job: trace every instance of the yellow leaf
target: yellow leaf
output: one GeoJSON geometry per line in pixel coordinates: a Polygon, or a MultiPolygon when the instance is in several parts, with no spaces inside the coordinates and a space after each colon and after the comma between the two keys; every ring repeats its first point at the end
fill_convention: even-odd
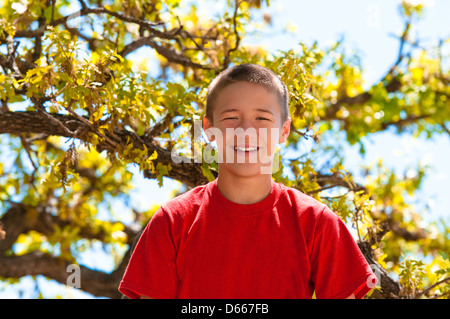
{"type": "Polygon", "coordinates": [[[158,155],[158,154],[155,150],[149,158],[150,160],[154,160],[157,159],[158,155]]]}

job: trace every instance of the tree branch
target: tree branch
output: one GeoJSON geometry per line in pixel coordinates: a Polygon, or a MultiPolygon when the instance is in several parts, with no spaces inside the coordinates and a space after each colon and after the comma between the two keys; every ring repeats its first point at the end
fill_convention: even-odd
{"type": "Polygon", "coordinates": [[[425,295],[433,289],[439,285],[449,282],[450,282],[450,277],[448,277],[444,279],[439,281],[420,292],[415,295],[414,299],[419,299],[424,295],[425,295]]]}
{"type": "Polygon", "coordinates": [[[140,26],[149,30],[153,33],[158,36],[167,36],[167,34],[155,29],[154,27],[159,25],[163,25],[165,22],[150,22],[132,17],[127,16],[119,13],[108,10],[103,7],[95,8],[89,8],[86,6],[80,10],[57,20],[52,21],[45,25],[40,26],[37,30],[17,30],[15,34],[15,38],[25,37],[26,38],[39,37],[43,35],[46,30],[48,26],[55,26],[67,23],[67,21],[84,16],[91,14],[107,14],[115,17],[121,20],[121,21],[133,23],[140,25],[140,26]]]}
{"type": "MultiPolygon", "coordinates": [[[[166,176],[170,178],[175,179],[191,187],[207,183],[207,178],[202,174],[201,164],[195,163],[191,160],[182,158],[180,163],[175,163],[172,158],[172,153],[152,141],[153,136],[139,137],[134,133],[126,130],[116,131],[112,133],[106,131],[104,134],[107,139],[103,139],[96,145],[99,152],[106,150],[107,152],[114,153],[132,143],[136,149],[142,150],[146,146],[149,156],[156,151],[159,155],[154,161],[155,165],[159,163],[166,165],[170,164],[172,168],[166,176]],[[115,141],[112,145],[110,141],[115,141]]],[[[30,133],[60,136],[74,138],[87,142],[89,142],[89,134],[97,134],[89,129],[86,134],[79,134],[74,137],[73,132],[87,125],[83,121],[71,115],[63,115],[55,113],[51,113],[52,117],[62,124],[57,124],[38,112],[21,112],[0,112],[0,134],[9,134],[30,133]]],[[[144,173],[144,177],[149,178],[155,178],[155,175],[147,169],[144,173]]]]}
{"type": "Polygon", "coordinates": [[[346,178],[342,174],[336,173],[331,174],[319,174],[315,176],[315,179],[321,187],[319,189],[309,192],[309,194],[316,193],[328,189],[336,187],[344,187],[351,191],[366,191],[366,188],[354,182],[350,178],[346,178]]]}
{"type": "Polygon", "coordinates": [[[390,126],[395,126],[399,128],[416,122],[422,119],[425,119],[430,117],[430,115],[426,114],[422,114],[424,115],[412,115],[400,120],[396,121],[387,122],[383,122],[381,126],[384,130],[385,129],[390,126]]]}
{"type": "MultiPolygon", "coordinates": [[[[59,216],[48,213],[45,206],[33,207],[22,204],[12,202],[11,207],[0,219],[0,265],[0,277],[11,278],[19,278],[28,275],[43,275],[56,280],[62,284],[66,284],[68,278],[67,267],[70,263],[60,258],[37,251],[21,256],[13,256],[5,257],[4,253],[13,246],[19,235],[33,230],[48,236],[54,233],[56,226],[62,228],[72,224],[71,220],[63,220],[59,216]]],[[[103,296],[113,298],[119,298],[121,295],[117,290],[119,282],[122,277],[128,262],[136,237],[140,230],[134,227],[125,225],[124,230],[127,236],[127,243],[130,248],[116,269],[110,274],[80,266],[81,272],[81,288],[85,291],[97,296],[103,296]]],[[[101,229],[89,227],[89,224],[80,226],[79,237],[87,239],[97,239],[102,241],[106,241],[106,235],[101,229]]],[[[45,201],[40,204],[46,205],[45,201]]]]}
{"type": "MultiPolygon", "coordinates": [[[[372,94],[369,92],[364,92],[352,97],[345,96],[341,98],[334,103],[329,106],[326,110],[326,114],[322,120],[332,120],[337,119],[336,115],[342,105],[353,106],[362,105],[368,102],[372,98],[372,94]]],[[[398,91],[402,85],[395,77],[392,81],[385,86],[386,92],[390,93],[398,91]]]]}
{"type": "Polygon", "coordinates": [[[16,57],[15,59],[17,49],[19,42],[15,43],[13,38],[9,35],[6,37],[6,41],[8,53],[5,63],[6,66],[12,71],[15,78],[18,79],[22,79],[23,77],[21,72],[17,64],[16,57]]]}
{"type": "MultiPolygon", "coordinates": [[[[9,278],[18,278],[29,275],[33,276],[42,275],[55,280],[63,284],[67,284],[67,279],[72,273],[67,271],[67,267],[72,263],[50,255],[37,251],[31,253],[19,256],[4,257],[0,256],[0,277],[9,278]]],[[[117,288],[120,282],[123,273],[119,271],[115,271],[110,274],[104,272],[91,269],[80,264],[80,282],[82,290],[97,296],[101,296],[119,299],[121,295],[117,288]]]]}
{"type": "Polygon", "coordinates": [[[233,32],[236,38],[234,47],[229,49],[225,54],[223,65],[223,69],[227,68],[230,62],[230,56],[231,52],[235,51],[238,49],[241,39],[239,33],[237,29],[237,18],[240,5],[245,1],[242,0],[235,0],[235,5],[233,17],[233,32]]]}
{"type": "Polygon", "coordinates": [[[168,60],[169,62],[178,64],[187,67],[192,67],[192,68],[209,70],[211,67],[192,62],[189,58],[184,55],[179,53],[174,50],[167,47],[159,44],[152,39],[156,36],[152,35],[146,37],[142,37],[128,44],[124,48],[119,54],[123,57],[143,46],[147,45],[154,49],[162,56],[168,60]]]}
{"type": "MultiPolygon", "coordinates": [[[[16,241],[19,235],[33,230],[45,235],[50,235],[55,231],[55,227],[63,228],[72,224],[72,221],[63,219],[48,212],[51,207],[46,207],[47,204],[44,200],[38,207],[34,207],[19,203],[11,202],[11,207],[0,219],[2,226],[2,230],[5,234],[5,238],[0,243],[0,256],[7,250],[11,248],[16,241]]],[[[80,229],[78,235],[83,238],[91,240],[95,240],[105,241],[106,234],[100,227],[93,228],[88,223],[84,225],[79,225],[80,229]]],[[[124,225],[124,232],[128,238],[128,243],[130,246],[139,231],[131,226],[124,225]]],[[[112,225],[117,222],[111,222],[112,225]]]]}
{"type": "Polygon", "coordinates": [[[377,276],[379,281],[378,284],[381,288],[380,292],[377,290],[372,293],[372,297],[376,299],[398,299],[400,294],[401,289],[401,285],[389,276],[385,269],[382,267],[374,260],[371,245],[368,241],[357,242],[359,248],[374,272],[377,276]]]}
{"type": "Polygon", "coordinates": [[[0,240],[4,240],[6,237],[6,233],[3,229],[3,224],[0,220],[0,240]]]}
{"type": "Polygon", "coordinates": [[[407,41],[408,35],[411,28],[411,17],[410,17],[405,20],[405,26],[402,34],[400,38],[399,48],[397,57],[396,61],[386,74],[382,79],[381,82],[385,80],[394,73],[395,69],[400,65],[405,56],[404,51],[404,45],[407,41]]]}
{"type": "MultiPolygon", "coordinates": [[[[401,88],[402,84],[394,77],[391,79],[389,79],[405,57],[404,50],[404,45],[406,41],[411,25],[410,19],[406,19],[404,30],[400,38],[400,42],[397,59],[380,81],[380,83],[384,83],[389,80],[389,83],[385,84],[385,88],[388,93],[396,92],[401,88]]],[[[339,110],[342,105],[360,105],[364,104],[370,100],[372,96],[369,92],[364,92],[360,94],[352,97],[345,96],[341,98],[335,103],[330,106],[326,111],[325,119],[336,119],[336,114],[339,110]]]]}

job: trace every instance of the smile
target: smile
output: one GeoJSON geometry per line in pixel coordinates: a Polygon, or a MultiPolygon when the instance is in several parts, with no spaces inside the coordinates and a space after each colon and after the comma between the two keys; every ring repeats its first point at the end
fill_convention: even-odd
{"type": "Polygon", "coordinates": [[[245,152],[249,152],[256,151],[260,148],[258,147],[239,147],[235,146],[234,149],[236,151],[245,152]]]}

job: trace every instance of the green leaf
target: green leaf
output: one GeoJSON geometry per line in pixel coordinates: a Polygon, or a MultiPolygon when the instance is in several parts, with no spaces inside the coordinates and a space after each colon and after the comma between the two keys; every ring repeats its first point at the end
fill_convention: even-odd
{"type": "Polygon", "coordinates": [[[203,174],[208,180],[210,182],[215,180],[215,176],[212,173],[209,166],[205,161],[201,166],[202,172],[203,174]]]}

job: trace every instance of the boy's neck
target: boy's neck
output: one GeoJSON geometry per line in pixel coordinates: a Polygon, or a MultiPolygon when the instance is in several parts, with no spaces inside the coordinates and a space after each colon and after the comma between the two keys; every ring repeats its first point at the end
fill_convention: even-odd
{"type": "Polygon", "coordinates": [[[218,188],[224,197],[233,202],[240,204],[253,204],[261,201],[267,197],[270,193],[272,188],[272,182],[271,175],[265,174],[259,176],[245,177],[221,175],[219,174],[217,181],[218,188]]]}

